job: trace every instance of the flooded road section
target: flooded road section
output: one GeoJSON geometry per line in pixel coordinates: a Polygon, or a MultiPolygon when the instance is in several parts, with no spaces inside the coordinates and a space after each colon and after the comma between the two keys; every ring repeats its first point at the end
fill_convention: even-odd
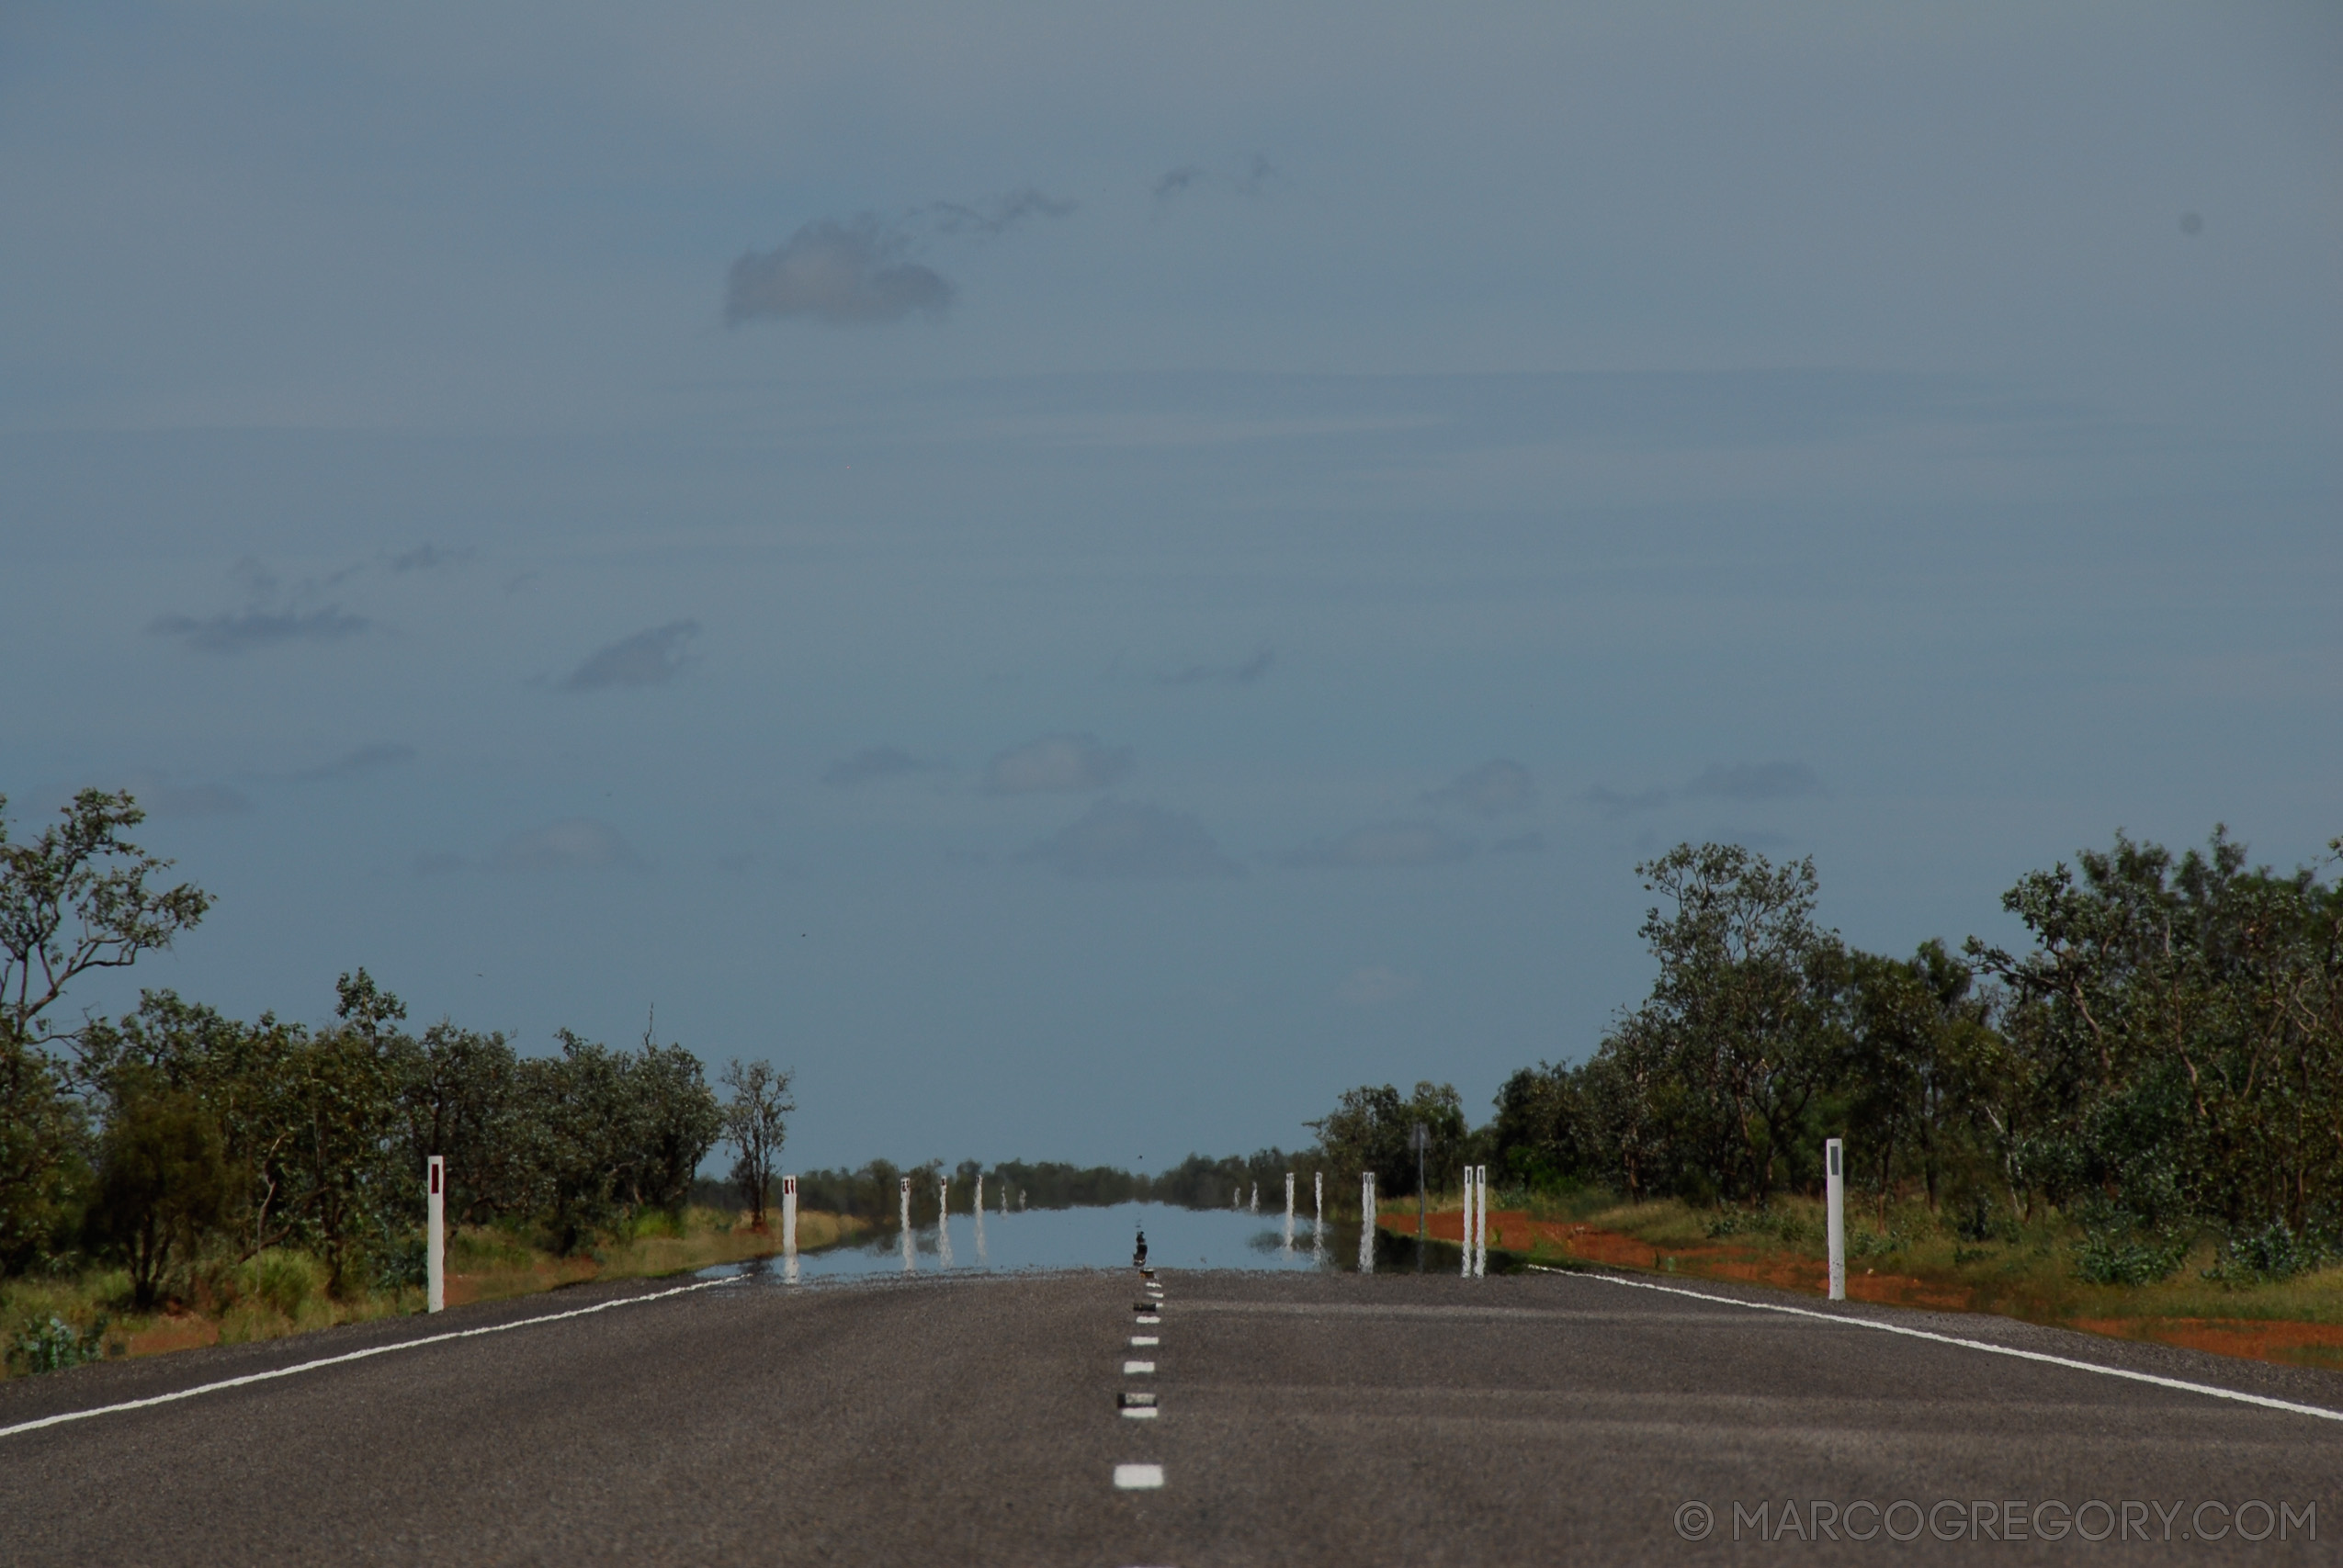
{"type": "Polygon", "coordinates": [[[1115,1206],[951,1214],[941,1232],[934,1224],[877,1233],[857,1243],[706,1270],[703,1279],[746,1272],[785,1283],[904,1274],[965,1274],[1128,1266],[1138,1233],[1145,1231],[1152,1265],[1167,1269],[1355,1271],[1361,1269],[1456,1269],[1459,1253],[1454,1246],[1432,1243],[1419,1259],[1413,1238],[1377,1234],[1369,1258],[1362,1255],[1359,1225],[1329,1222],[1320,1229],[1305,1217],[1296,1219],[1289,1233],[1283,1214],[1126,1202],[1115,1206]]]}

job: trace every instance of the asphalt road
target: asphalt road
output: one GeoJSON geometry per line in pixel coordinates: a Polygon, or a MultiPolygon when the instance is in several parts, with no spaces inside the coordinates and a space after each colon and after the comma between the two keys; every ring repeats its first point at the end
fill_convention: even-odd
{"type": "MultiPolygon", "coordinates": [[[[0,1436],[0,1563],[299,1562],[1377,1564],[1795,1561],[2330,1561],[2343,1534],[2343,1423],[1932,1341],[1579,1276],[1165,1274],[1160,1325],[1134,1327],[1137,1277],[1124,1271],[787,1287],[753,1280],[641,1301],[655,1286],[586,1292],[18,1381],[0,1387],[0,1427],[344,1354],[625,1299],[610,1310],[388,1352],[163,1404],[0,1436]],[[1117,1490],[1118,1464],[1160,1465],[1160,1490],[1117,1490]],[[1120,1393],[1155,1390],[1159,1417],[1125,1418],[1120,1393]],[[2279,1507],[2316,1508],[2315,1543],[2298,1521],[2278,1535],[2279,1507]]],[[[2343,1411],[2343,1377],[2114,1343],[2001,1321],[1853,1307],[1845,1314],[2343,1411]]],[[[1771,1303],[1789,1298],[1702,1285],[1711,1295],[1771,1303]]]]}

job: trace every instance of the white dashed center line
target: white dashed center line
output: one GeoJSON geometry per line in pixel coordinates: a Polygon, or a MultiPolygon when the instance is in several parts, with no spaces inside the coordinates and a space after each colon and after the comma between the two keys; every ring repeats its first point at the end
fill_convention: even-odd
{"type": "Polygon", "coordinates": [[[1153,1348],[1160,1346],[1160,1337],[1153,1336],[1131,1336],[1129,1342],[1132,1348],[1153,1348]]]}
{"type": "Polygon", "coordinates": [[[1164,1469],[1159,1464],[1119,1464],[1115,1467],[1115,1484],[1117,1489],[1130,1490],[1160,1489],[1164,1484],[1164,1469]]]}
{"type": "Polygon", "coordinates": [[[1149,1360],[1126,1359],[1123,1364],[1123,1375],[1152,1375],[1156,1370],[1155,1362],[1149,1360]]]}

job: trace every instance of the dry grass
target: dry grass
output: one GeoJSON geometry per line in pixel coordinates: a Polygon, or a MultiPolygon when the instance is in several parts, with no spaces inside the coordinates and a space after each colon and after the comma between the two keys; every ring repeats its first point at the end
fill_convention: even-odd
{"type": "MultiPolygon", "coordinates": [[[[73,1278],[0,1281],[0,1341],[55,1315],[82,1332],[105,1318],[108,1355],[146,1356],[205,1345],[271,1339],[340,1324],[422,1312],[425,1302],[420,1288],[380,1290],[343,1298],[327,1293],[323,1266],[304,1254],[274,1250],[232,1267],[210,1270],[176,1311],[128,1312],[129,1277],[119,1269],[96,1269],[73,1278]]],[[[589,1280],[666,1276],[778,1253],[778,1230],[753,1230],[746,1216],[694,1207],[675,1221],[655,1216],[588,1253],[562,1258],[495,1228],[463,1229],[449,1236],[447,1291],[449,1304],[508,1299],[589,1280]]],[[[801,1250],[818,1250],[867,1231],[867,1221],[815,1213],[800,1213],[798,1234],[801,1250]]],[[[11,1363],[0,1376],[22,1376],[22,1368],[11,1363]]]]}
{"type": "MultiPolygon", "coordinates": [[[[2077,1228],[2053,1215],[1998,1238],[1972,1242],[1951,1233],[1920,1203],[1848,1215],[1849,1294],[1854,1298],[1942,1309],[1986,1312],[2122,1337],[2148,1338],[2229,1354],[2326,1366],[2343,1366],[2343,1265],[2282,1280],[2225,1283],[2204,1278],[2215,1257],[2212,1241],[2201,1241],[2173,1279],[2132,1286],[2091,1284],[2077,1276],[2072,1247],[2077,1228]]],[[[1821,1295],[1827,1274],[1824,1210],[1819,1200],[1778,1199],[1766,1213],[1696,1208],[1674,1200],[1632,1204],[1584,1202],[1506,1209],[1492,1201],[1494,1230],[1507,1247],[1539,1261],[1596,1261],[1697,1278],[1742,1280],[1821,1295]]]]}

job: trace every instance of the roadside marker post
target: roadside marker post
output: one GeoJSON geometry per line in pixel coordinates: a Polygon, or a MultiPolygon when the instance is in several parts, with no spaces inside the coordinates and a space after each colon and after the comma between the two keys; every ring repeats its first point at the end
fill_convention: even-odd
{"type": "Polygon", "coordinates": [[[426,1280],[426,1311],[436,1314],[445,1309],[445,1175],[443,1156],[431,1156],[427,1161],[426,1280]]]}
{"type": "Polygon", "coordinates": [[[911,1227],[911,1177],[905,1176],[900,1179],[900,1231],[904,1272],[914,1272],[916,1268],[914,1251],[915,1240],[911,1227]]]}
{"type": "Polygon", "coordinates": [[[1462,1255],[1461,1277],[1472,1277],[1475,1200],[1474,1168],[1468,1165],[1464,1168],[1460,1244],[1462,1255]]]}
{"type": "Polygon", "coordinates": [[[1826,1179],[1828,1274],[1828,1298],[1832,1301],[1846,1300],[1843,1154],[1843,1141],[1834,1137],[1826,1142],[1826,1179]]]}
{"type": "Polygon", "coordinates": [[[1289,1170],[1285,1177],[1285,1199],[1283,1241],[1284,1249],[1290,1254],[1293,1247],[1296,1214],[1296,1174],[1289,1170]]]}
{"type": "Polygon", "coordinates": [[[1488,1247],[1488,1172],[1485,1164],[1476,1167],[1476,1235],[1474,1258],[1474,1273],[1476,1277],[1485,1277],[1488,1247]]]}
{"type": "Polygon", "coordinates": [[[1363,1173],[1362,1200],[1362,1228],[1360,1243],[1359,1271],[1363,1273],[1374,1273],[1374,1247],[1377,1218],[1375,1172],[1369,1170],[1363,1173]]]}
{"type": "Polygon", "coordinates": [[[783,1179],[782,1211],[782,1250],[785,1258],[793,1258],[797,1256],[798,1179],[795,1175],[786,1175],[783,1179]]]}

